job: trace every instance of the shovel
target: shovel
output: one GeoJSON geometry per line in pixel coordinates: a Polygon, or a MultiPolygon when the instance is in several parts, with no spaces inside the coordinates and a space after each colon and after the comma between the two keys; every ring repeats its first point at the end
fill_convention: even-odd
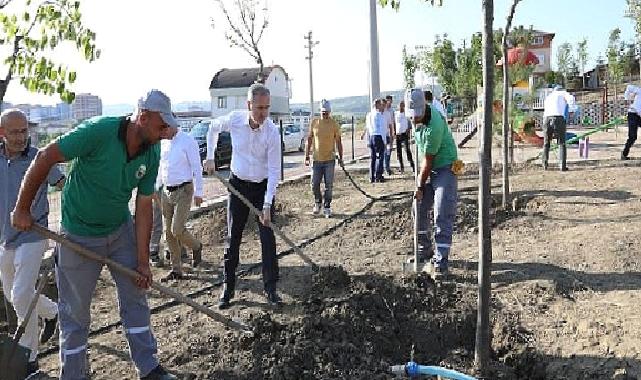
{"type": "MultiPolygon", "coordinates": [[[[278,228],[271,222],[270,227],[274,232],[277,235],[290,246],[299,257],[315,271],[318,269],[318,265],[313,262],[301,249],[278,228]]],[[[260,211],[223,177],[214,170],[210,173],[217,178],[229,191],[237,197],[249,208],[251,212],[260,218],[264,214],[260,211]]]]}
{"type": "MultiPolygon", "coordinates": [[[[58,243],[74,251],[78,254],[88,259],[102,263],[134,280],[140,276],[139,273],[105,257],[101,256],[82,246],[69,240],[62,236],[39,225],[34,224],[32,228],[41,235],[58,243]]],[[[253,334],[249,326],[239,321],[231,320],[209,308],[196,302],[189,298],[169,288],[152,281],[150,287],[165,295],[170,297],[177,301],[187,305],[198,311],[223,324],[228,327],[239,330],[246,334],[253,334]]]]}
{"type": "Polygon", "coordinates": [[[49,267],[45,273],[40,278],[33,298],[28,307],[26,315],[17,330],[13,338],[4,334],[0,335],[0,345],[2,348],[2,356],[0,362],[3,375],[1,379],[12,380],[21,380],[25,378],[27,373],[27,366],[31,350],[18,344],[24,333],[27,325],[36,306],[40,296],[53,270],[53,267],[49,267]]]}

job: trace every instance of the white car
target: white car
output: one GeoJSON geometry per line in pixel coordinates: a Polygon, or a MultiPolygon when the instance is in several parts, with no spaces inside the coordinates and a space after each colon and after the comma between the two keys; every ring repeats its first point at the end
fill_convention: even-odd
{"type": "Polygon", "coordinates": [[[300,152],[304,151],[305,143],[305,137],[299,125],[289,123],[287,124],[283,124],[283,152],[287,152],[298,151],[300,152]]]}

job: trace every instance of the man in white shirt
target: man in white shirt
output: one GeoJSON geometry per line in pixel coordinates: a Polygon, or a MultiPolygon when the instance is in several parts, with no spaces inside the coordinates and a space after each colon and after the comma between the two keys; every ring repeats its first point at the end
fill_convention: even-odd
{"type": "Polygon", "coordinates": [[[566,147],[565,143],[566,135],[566,125],[565,114],[566,108],[574,105],[574,98],[564,90],[558,84],[546,98],[544,102],[544,124],[543,128],[544,136],[544,143],[542,159],[543,168],[547,171],[550,146],[550,141],[556,134],[559,151],[560,171],[568,171],[566,160],[566,147]]]}
{"type": "Polygon", "coordinates": [[[405,103],[402,99],[399,104],[399,111],[395,113],[395,118],[397,158],[398,159],[401,173],[405,172],[404,171],[403,153],[402,150],[404,144],[408,162],[412,169],[412,173],[415,169],[410,144],[411,125],[405,114],[405,103]]]}
{"type": "Polygon", "coordinates": [[[621,160],[629,160],[628,156],[630,149],[636,140],[637,138],[637,132],[640,125],[641,127],[641,88],[633,85],[628,85],[624,93],[624,98],[630,102],[627,116],[628,126],[628,137],[621,155],[621,160]]]}
{"type": "Polygon", "coordinates": [[[172,268],[166,279],[179,279],[183,278],[181,254],[183,246],[192,250],[192,266],[197,267],[202,260],[202,244],[187,230],[186,225],[192,203],[199,207],[202,202],[203,198],[203,179],[198,144],[190,135],[182,131],[177,127],[171,127],[171,139],[161,141],[159,172],[157,188],[162,186],[161,197],[161,205],[164,221],[165,237],[170,253],[172,268]]]}
{"type": "Polygon", "coordinates": [[[384,182],[383,174],[384,168],[385,144],[385,139],[388,135],[389,131],[387,121],[383,115],[383,111],[385,107],[385,99],[375,99],[372,110],[366,116],[366,121],[365,130],[362,135],[361,139],[366,136],[370,150],[370,183],[379,182],[384,182]]]}
{"type": "Polygon", "coordinates": [[[392,108],[393,98],[391,95],[387,95],[385,99],[383,114],[388,129],[387,133],[387,137],[385,139],[385,147],[384,162],[385,170],[389,176],[392,174],[391,169],[391,154],[392,146],[396,137],[395,134],[395,121],[394,112],[392,108]]]}
{"type": "MultiPolygon", "coordinates": [[[[207,138],[207,158],[205,166],[208,171],[214,170],[214,155],[219,132],[230,131],[232,143],[231,173],[229,183],[257,208],[264,212],[258,222],[262,253],[264,291],[269,305],[276,306],[280,304],[281,300],[276,291],[279,272],[274,231],[269,227],[274,210],[274,198],[280,178],[281,152],[281,143],[279,130],[269,117],[270,90],[262,84],[253,84],[248,91],[247,111],[235,111],[212,121],[207,138]]],[[[243,232],[250,210],[239,198],[230,193],[228,197],[228,239],[224,257],[224,287],[219,299],[218,308],[227,309],[234,294],[236,276],[235,272],[239,262],[239,249],[243,232]]]]}

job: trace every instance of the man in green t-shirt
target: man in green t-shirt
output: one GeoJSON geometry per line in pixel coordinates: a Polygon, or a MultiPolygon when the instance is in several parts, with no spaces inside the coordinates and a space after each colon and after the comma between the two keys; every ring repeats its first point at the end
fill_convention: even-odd
{"type": "Polygon", "coordinates": [[[456,146],[450,130],[444,119],[439,115],[439,111],[431,105],[427,104],[423,92],[418,89],[408,90],[406,103],[415,125],[415,139],[419,152],[417,162],[420,166],[415,194],[418,203],[417,207],[418,227],[418,243],[419,259],[426,260],[431,258],[435,276],[441,276],[448,273],[448,261],[456,213],[457,199],[457,179],[452,170],[452,164],[458,159],[456,146]],[[432,230],[429,218],[430,210],[434,216],[436,249],[431,248],[431,239],[429,235],[432,230]]]}
{"type": "MultiPolygon", "coordinates": [[[[151,330],[149,309],[145,291],[153,281],[149,265],[149,248],[152,220],[152,197],[159,164],[159,140],[169,136],[169,127],[178,125],[171,112],[171,102],[165,94],[157,90],[152,90],[139,100],[137,110],[133,117],[96,117],[82,123],[76,128],[45,147],[38,155],[24,178],[12,217],[12,224],[19,230],[29,230],[33,223],[30,208],[37,190],[52,166],[61,162],[70,161],[70,170],[62,195],[62,230],[68,239],[139,273],[135,282],[117,271],[110,271],[116,284],[120,311],[131,355],[141,379],[176,379],[173,375],[167,373],[158,362],[156,341],[151,330]],[[135,223],[132,219],[128,205],[133,189],[137,189],[135,223]]],[[[84,258],[62,245],[58,245],[57,279],[59,302],[61,380],[86,378],[89,371],[86,352],[90,320],[90,308],[92,296],[103,265],[84,258]]]]}

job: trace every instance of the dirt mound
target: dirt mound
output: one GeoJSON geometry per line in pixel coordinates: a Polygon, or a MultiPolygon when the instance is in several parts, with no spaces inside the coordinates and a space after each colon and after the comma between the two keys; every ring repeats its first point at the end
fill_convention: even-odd
{"type": "MultiPolygon", "coordinates": [[[[241,373],[229,374],[217,373],[217,378],[232,378],[308,379],[313,378],[390,379],[389,366],[406,362],[412,356],[418,362],[435,364],[451,355],[458,355],[457,364],[469,366],[471,358],[460,353],[473,351],[475,317],[475,291],[453,284],[439,286],[422,274],[395,278],[372,273],[350,277],[340,266],[322,267],[312,280],[307,299],[303,301],[301,317],[292,323],[282,324],[269,314],[261,313],[250,320],[255,336],[218,341],[218,351],[185,353],[182,357],[211,355],[234,359],[237,368],[245,368],[241,373]]],[[[207,378],[213,373],[207,370],[192,375],[196,378],[207,378]]],[[[204,341],[215,339],[203,337],[204,341]]]]}

